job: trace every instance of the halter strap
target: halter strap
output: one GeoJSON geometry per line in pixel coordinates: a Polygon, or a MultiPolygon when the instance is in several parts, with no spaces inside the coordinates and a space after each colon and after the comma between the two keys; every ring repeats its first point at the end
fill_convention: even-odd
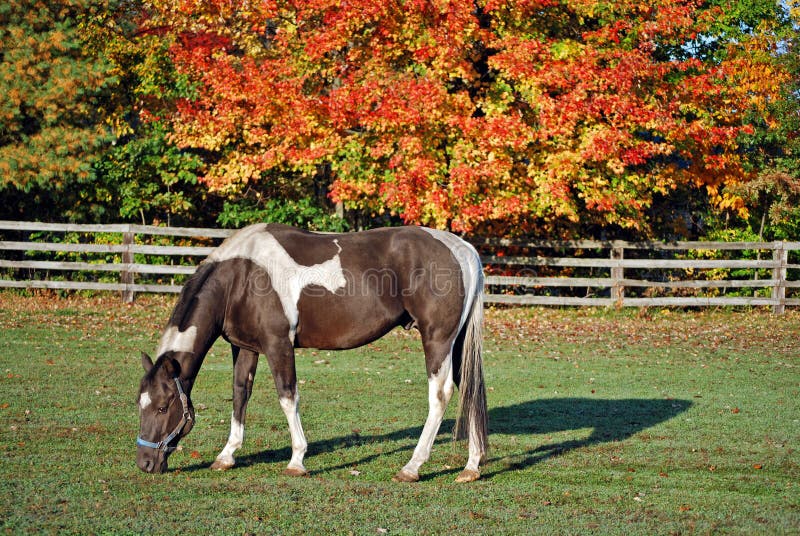
{"type": "Polygon", "coordinates": [[[178,447],[170,447],[169,444],[183,429],[192,419],[190,412],[189,413],[188,398],[183,389],[179,378],[175,376],[174,380],[176,384],[183,410],[183,414],[181,420],[174,430],[163,440],[157,443],[146,440],[139,436],[137,438],[136,445],[151,448],[157,450],[161,450],[165,452],[173,452],[178,447]]]}

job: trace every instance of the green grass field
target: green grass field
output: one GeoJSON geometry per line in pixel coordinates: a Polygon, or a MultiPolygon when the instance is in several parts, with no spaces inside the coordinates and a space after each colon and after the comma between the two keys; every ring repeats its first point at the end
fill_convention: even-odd
{"type": "Polygon", "coordinates": [[[449,440],[456,403],[452,403],[430,461],[422,469],[419,484],[397,484],[390,479],[411,455],[427,411],[424,365],[417,333],[398,331],[365,348],[343,352],[298,351],[302,417],[310,444],[306,462],[310,478],[282,477],[290,452],[287,426],[276,399],[266,363],[262,363],[248,414],[247,438],[233,470],[215,473],[207,468],[227,439],[231,406],[231,362],[228,348],[220,341],[207,358],[192,395],[199,422],[170,460],[170,473],[147,476],[135,467],[135,438],[139,428],[135,400],[141,373],[139,350],[153,352],[171,300],[147,298],[128,308],[111,297],[61,299],[0,294],[0,523],[7,533],[398,534],[588,534],[798,534],[800,525],[800,312],[777,317],[765,312],[697,312],[528,309],[487,311],[484,358],[490,411],[491,450],[480,481],[470,484],[453,483],[466,458],[466,444],[449,440]]]}

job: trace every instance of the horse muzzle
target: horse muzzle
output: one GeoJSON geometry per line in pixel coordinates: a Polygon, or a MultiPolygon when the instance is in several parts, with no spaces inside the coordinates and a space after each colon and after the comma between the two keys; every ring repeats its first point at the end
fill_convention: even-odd
{"type": "Polygon", "coordinates": [[[168,467],[167,454],[164,452],[140,447],[137,452],[137,457],[136,462],[138,467],[144,472],[154,474],[160,474],[166,472],[168,467]]]}

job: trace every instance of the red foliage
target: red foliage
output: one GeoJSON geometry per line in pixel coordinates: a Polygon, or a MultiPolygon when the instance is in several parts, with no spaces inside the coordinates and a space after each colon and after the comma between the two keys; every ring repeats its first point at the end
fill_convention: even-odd
{"type": "Polygon", "coordinates": [[[695,0],[605,3],[590,0],[485,2],[479,10],[473,1],[403,2],[309,0],[261,2],[245,7],[219,0],[211,2],[159,2],[160,23],[169,22],[176,36],[172,52],[177,66],[199,84],[195,98],[178,103],[173,140],[180,145],[203,148],[220,156],[209,166],[205,180],[211,188],[236,190],[257,177],[298,171],[312,173],[317,165],[330,162],[335,175],[330,197],[351,207],[373,212],[392,211],[407,221],[466,231],[489,225],[523,231],[580,219],[642,228],[653,194],[685,185],[707,188],[719,203],[737,204],[723,194],[724,187],[747,179],[737,148],[737,137],[744,131],[743,114],[778,91],[784,75],[770,67],[770,76],[757,76],[769,58],[740,47],[719,64],[669,58],[668,47],[680,47],[701,35],[714,12],[701,10],[695,0]]]}

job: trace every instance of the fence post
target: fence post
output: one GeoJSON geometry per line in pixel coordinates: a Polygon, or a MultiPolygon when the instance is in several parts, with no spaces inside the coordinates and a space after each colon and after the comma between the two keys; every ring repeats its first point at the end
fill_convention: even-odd
{"type": "MultiPolygon", "coordinates": [[[[616,307],[621,307],[624,299],[624,287],[622,281],[624,278],[624,268],[621,266],[612,266],[610,272],[613,283],[611,290],[611,297],[616,303],[616,307]]],[[[611,250],[611,255],[610,257],[612,261],[618,260],[621,261],[624,259],[624,247],[614,246],[611,250]]]]}
{"type": "Polygon", "coordinates": [[[784,248],[784,242],[774,242],[773,256],[774,266],[772,272],[772,279],[776,282],[772,289],[773,309],[774,314],[783,314],[785,310],[786,287],[788,256],[789,250],[784,248]]]}
{"type": "MultiPolygon", "coordinates": [[[[134,243],[134,232],[125,232],[123,235],[123,245],[125,249],[122,254],[122,264],[132,264],[134,261],[134,255],[130,248],[134,243]]],[[[124,285],[132,285],[134,282],[134,272],[127,270],[123,270],[120,274],[120,282],[124,285]]],[[[122,290],[122,299],[124,303],[132,303],[134,300],[134,291],[129,287],[122,290]]]]}

